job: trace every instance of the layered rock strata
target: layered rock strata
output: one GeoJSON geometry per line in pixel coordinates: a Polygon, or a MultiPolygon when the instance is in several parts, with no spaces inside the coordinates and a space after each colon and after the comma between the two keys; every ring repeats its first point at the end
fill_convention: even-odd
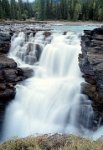
{"type": "Polygon", "coordinates": [[[79,65],[85,79],[86,83],[83,83],[82,86],[82,92],[87,95],[91,99],[93,103],[92,104],[94,110],[99,114],[103,117],[103,27],[99,28],[97,28],[91,31],[89,30],[84,30],[84,34],[81,39],[82,54],[79,55],[79,65]]]}

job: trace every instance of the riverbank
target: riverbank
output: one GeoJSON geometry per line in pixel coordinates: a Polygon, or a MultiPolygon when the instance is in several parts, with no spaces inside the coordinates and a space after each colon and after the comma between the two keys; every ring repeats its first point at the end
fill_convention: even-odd
{"type": "Polygon", "coordinates": [[[30,137],[19,139],[14,139],[6,142],[0,145],[0,150],[102,150],[103,148],[103,141],[101,140],[96,141],[92,141],[79,137],[70,135],[70,136],[56,134],[54,135],[47,135],[39,136],[35,138],[34,137],[30,137]]]}
{"type": "Polygon", "coordinates": [[[70,25],[77,25],[75,26],[80,25],[86,25],[91,24],[89,25],[98,24],[103,25],[103,22],[91,21],[71,21],[57,20],[47,20],[43,21],[31,20],[22,21],[16,20],[12,21],[8,20],[0,20],[0,24],[5,24],[3,25],[12,24],[24,24],[22,23],[31,24],[48,24],[52,25],[55,24],[70,25]]]}

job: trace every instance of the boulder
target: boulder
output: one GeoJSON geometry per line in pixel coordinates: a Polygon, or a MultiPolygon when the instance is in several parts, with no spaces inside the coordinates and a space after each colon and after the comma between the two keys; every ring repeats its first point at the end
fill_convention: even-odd
{"type": "Polygon", "coordinates": [[[46,38],[50,36],[51,36],[51,32],[49,31],[45,31],[43,34],[46,38]]]}
{"type": "Polygon", "coordinates": [[[33,76],[34,71],[32,70],[34,69],[27,67],[22,68],[24,67],[20,68],[17,69],[19,76],[21,76],[25,78],[25,79],[30,77],[33,76]]]}
{"type": "Polygon", "coordinates": [[[0,55],[0,69],[7,68],[16,68],[17,67],[17,63],[12,59],[9,58],[5,55],[0,55]]]}

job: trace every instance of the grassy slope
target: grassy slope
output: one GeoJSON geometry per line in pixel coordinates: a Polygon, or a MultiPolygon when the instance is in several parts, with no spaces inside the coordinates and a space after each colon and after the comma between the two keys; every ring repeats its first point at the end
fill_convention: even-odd
{"type": "Polygon", "coordinates": [[[90,141],[79,137],[73,136],[68,136],[70,137],[63,135],[65,136],[56,134],[52,136],[45,135],[40,137],[33,138],[35,137],[30,137],[22,139],[17,139],[6,142],[4,144],[0,145],[0,150],[103,150],[103,141],[90,141]]]}

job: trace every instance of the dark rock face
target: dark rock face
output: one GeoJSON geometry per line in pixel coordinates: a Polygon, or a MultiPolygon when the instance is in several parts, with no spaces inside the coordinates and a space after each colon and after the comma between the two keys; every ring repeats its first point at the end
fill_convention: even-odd
{"type": "Polygon", "coordinates": [[[47,31],[45,33],[44,31],[44,36],[47,37],[51,36],[51,32],[47,31]]]}
{"type": "Polygon", "coordinates": [[[3,55],[4,54],[0,55],[0,69],[7,68],[11,68],[9,69],[14,68],[18,67],[17,66],[16,62],[13,61],[15,60],[8,58],[5,54],[3,55]]]}
{"type": "Polygon", "coordinates": [[[6,56],[5,54],[1,54],[0,57],[0,100],[13,98],[15,95],[15,90],[14,85],[17,84],[15,83],[21,79],[18,79],[19,75],[18,73],[17,66],[16,62],[14,60],[7,57],[6,56]],[[6,94],[7,92],[7,96],[6,94]]]}
{"type": "Polygon", "coordinates": [[[81,39],[82,54],[79,55],[79,65],[85,79],[87,83],[82,84],[82,92],[87,95],[88,95],[91,100],[93,101],[93,106],[94,110],[98,113],[103,117],[103,27],[99,28],[97,28],[91,31],[87,30],[84,31],[84,34],[81,39]]]}
{"type": "Polygon", "coordinates": [[[8,34],[1,32],[0,35],[0,53],[7,53],[9,51],[10,45],[11,36],[12,35],[8,34]]]}
{"type": "Polygon", "coordinates": [[[42,49],[39,44],[36,44],[36,56],[37,62],[39,60],[41,55],[42,49]]]}
{"type": "Polygon", "coordinates": [[[32,69],[27,67],[25,68],[18,68],[19,75],[20,75],[25,78],[29,78],[29,77],[33,76],[34,73],[32,69]]]}

